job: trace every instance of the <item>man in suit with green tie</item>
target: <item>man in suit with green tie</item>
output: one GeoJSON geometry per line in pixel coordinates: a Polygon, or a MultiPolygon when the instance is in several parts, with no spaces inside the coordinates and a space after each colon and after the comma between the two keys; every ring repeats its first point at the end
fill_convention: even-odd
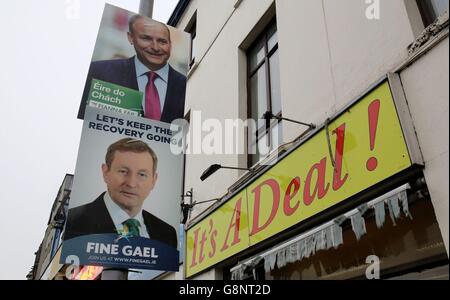
{"type": "Polygon", "coordinates": [[[177,248],[177,241],[176,230],[172,226],[146,211],[141,207],[155,186],[158,177],[157,170],[157,157],[154,151],[144,142],[129,138],[125,138],[111,144],[108,148],[102,169],[103,179],[107,186],[107,191],[101,194],[97,199],[90,203],[69,210],[64,241],[84,235],[117,233],[123,236],[129,236],[149,238],[163,243],[171,247],[177,248]]]}

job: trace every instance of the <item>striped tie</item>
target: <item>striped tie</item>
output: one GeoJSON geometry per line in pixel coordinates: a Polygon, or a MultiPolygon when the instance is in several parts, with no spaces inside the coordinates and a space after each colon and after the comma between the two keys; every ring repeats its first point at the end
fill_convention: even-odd
{"type": "Polygon", "coordinates": [[[140,237],[139,228],[141,225],[139,221],[135,219],[129,219],[122,223],[124,226],[124,232],[128,233],[129,236],[134,237],[140,237]]]}
{"type": "Polygon", "coordinates": [[[158,92],[154,82],[158,77],[157,73],[151,72],[147,73],[148,78],[148,82],[146,86],[145,93],[145,116],[146,118],[159,121],[161,118],[161,106],[158,92]]]}

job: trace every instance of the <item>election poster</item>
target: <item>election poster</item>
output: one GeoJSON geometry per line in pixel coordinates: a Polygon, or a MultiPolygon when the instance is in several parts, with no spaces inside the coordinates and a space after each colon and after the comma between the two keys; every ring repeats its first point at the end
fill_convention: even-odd
{"type": "Polygon", "coordinates": [[[112,267],[122,269],[128,268],[170,271],[178,271],[179,265],[180,196],[182,192],[183,155],[171,153],[171,145],[178,145],[181,135],[170,130],[170,124],[91,107],[86,110],[66,224],[61,259],[61,263],[112,267]]]}
{"type": "Polygon", "coordinates": [[[84,119],[86,107],[93,107],[132,116],[138,116],[167,123],[184,117],[186,82],[190,52],[190,34],[142,15],[137,14],[106,3],[91,62],[89,68],[78,112],[78,119],[84,119]]]}

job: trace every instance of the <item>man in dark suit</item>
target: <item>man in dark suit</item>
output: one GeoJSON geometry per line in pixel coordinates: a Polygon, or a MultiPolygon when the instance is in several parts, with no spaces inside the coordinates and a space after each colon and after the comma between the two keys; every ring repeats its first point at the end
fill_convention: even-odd
{"type": "Polygon", "coordinates": [[[93,78],[136,90],[142,91],[144,95],[142,109],[144,117],[169,123],[184,116],[185,93],[186,89],[186,77],[172,68],[168,63],[171,53],[171,46],[170,31],[166,25],[136,14],[130,18],[129,25],[128,40],[135,48],[136,56],[126,59],[99,61],[91,63],[78,114],[78,118],[83,119],[90,89],[93,78]]]}
{"type": "Polygon", "coordinates": [[[144,142],[125,137],[109,146],[102,169],[103,177],[107,187],[107,192],[102,193],[95,201],[85,205],[73,208],[69,210],[64,240],[68,240],[82,235],[116,233],[123,235],[144,237],[159,241],[177,249],[177,240],[176,231],[171,225],[142,209],[143,203],[154,187],[157,180],[157,157],[153,150],[144,142]]]}

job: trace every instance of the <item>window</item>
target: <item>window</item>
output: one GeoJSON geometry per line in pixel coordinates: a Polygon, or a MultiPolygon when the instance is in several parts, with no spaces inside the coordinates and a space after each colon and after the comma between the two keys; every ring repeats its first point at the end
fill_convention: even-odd
{"type": "Polygon", "coordinates": [[[248,76],[248,118],[257,121],[257,131],[254,145],[249,145],[249,158],[248,165],[251,166],[255,164],[267,155],[272,150],[276,149],[280,141],[281,125],[278,120],[272,120],[267,125],[261,120],[264,113],[268,111],[272,112],[275,116],[281,116],[281,103],[280,84],[278,43],[277,28],[275,20],[268,26],[249,48],[247,52],[248,76]]]}
{"type": "Polygon", "coordinates": [[[192,17],[185,31],[188,32],[191,36],[191,41],[190,58],[189,69],[190,67],[191,69],[195,62],[195,56],[196,36],[197,18],[197,14],[195,13],[192,17]]]}
{"type": "Polygon", "coordinates": [[[417,4],[419,8],[425,28],[431,24],[441,15],[447,11],[448,11],[449,4],[449,0],[417,0],[417,4]]]}

